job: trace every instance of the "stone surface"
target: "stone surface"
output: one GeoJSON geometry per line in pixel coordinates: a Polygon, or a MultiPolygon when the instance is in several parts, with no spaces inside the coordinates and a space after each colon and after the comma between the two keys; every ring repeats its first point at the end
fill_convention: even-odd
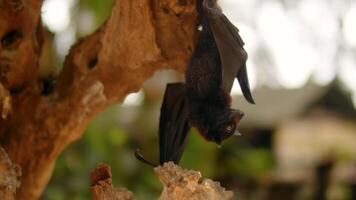
{"type": "Polygon", "coordinates": [[[233,198],[233,193],[230,191],[226,191],[220,184],[209,179],[204,179],[199,172],[191,170],[184,169],[176,165],[172,162],[168,162],[161,166],[155,168],[155,171],[158,177],[164,186],[163,191],[159,199],[162,200],[229,200],[233,198]]]}

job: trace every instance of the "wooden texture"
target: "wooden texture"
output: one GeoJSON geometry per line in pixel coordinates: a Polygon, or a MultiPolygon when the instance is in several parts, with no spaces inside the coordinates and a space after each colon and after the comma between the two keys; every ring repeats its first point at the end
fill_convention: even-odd
{"type": "Polygon", "coordinates": [[[110,166],[109,166],[105,164],[100,164],[91,174],[91,187],[92,199],[95,200],[134,200],[133,195],[131,192],[124,188],[114,188],[112,184],[112,176],[110,166]]]}
{"type": "Polygon", "coordinates": [[[3,200],[14,200],[17,188],[20,186],[20,181],[19,179],[21,175],[20,167],[12,163],[5,151],[0,147],[0,199],[3,200]]]}

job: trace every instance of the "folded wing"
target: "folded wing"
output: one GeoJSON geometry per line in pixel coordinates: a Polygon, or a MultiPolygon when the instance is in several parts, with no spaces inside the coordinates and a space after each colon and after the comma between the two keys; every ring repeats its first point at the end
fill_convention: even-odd
{"type": "Polygon", "coordinates": [[[246,66],[247,54],[243,47],[244,43],[242,39],[239,34],[239,30],[232,24],[222,12],[215,2],[211,0],[203,0],[203,5],[202,5],[204,17],[207,19],[210,28],[213,34],[219,53],[222,64],[222,74],[223,86],[226,91],[230,92],[235,78],[237,78],[239,82],[241,89],[246,100],[251,103],[255,103],[251,94],[248,78],[246,66]]]}
{"type": "Polygon", "coordinates": [[[182,156],[186,143],[190,127],[188,123],[187,116],[188,115],[187,110],[185,99],[185,88],[183,83],[175,83],[171,84],[167,84],[166,90],[162,104],[161,111],[159,128],[160,164],[162,164],[169,161],[173,161],[174,163],[178,164],[182,156]]]}

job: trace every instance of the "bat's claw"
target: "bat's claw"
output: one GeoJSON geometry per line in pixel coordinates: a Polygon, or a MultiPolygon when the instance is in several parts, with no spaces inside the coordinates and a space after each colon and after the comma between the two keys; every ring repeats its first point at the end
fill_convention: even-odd
{"type": "Polygon", "coordinates": [[[157,167],[158,166],[157,164],[153,164],[152,162],[146,160],[140,152],[139,148],[138,150],[137,148],[135,152],[135,157],[140,161],[144,163],[153,167],[157,167]]]}

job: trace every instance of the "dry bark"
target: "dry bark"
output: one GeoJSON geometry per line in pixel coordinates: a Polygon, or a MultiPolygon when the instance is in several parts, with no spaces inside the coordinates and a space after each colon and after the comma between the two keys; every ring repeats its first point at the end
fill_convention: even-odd
{"type": "Polygon", "coordinates": [[[105,164],[101,164],[92,172],[91,177],[91,187],[92,199],[95,200],[134,200],[133,195],[131,192],[124,188],[114,188],[112,184],[112,176],[110,166],[109,166],[105,164]]]}
{"type": "Polygon", "coordinates": [[[15,199],[16,190],[20,185],[19,177],[21,176],[21,172],[19,166],[16,165],[12,163],[5,151],[0,147],[0,196],[2,200],[11,200],[15,199]]]}
{"type": "MultiPolygon", "coordinates": [[[[233,197],[233,193],[222,188],[218,182],[215,182],[209,179],[203,179],[200,172],[184,169],[176,165],[172,162],[169,162],[155,168],[156,175],[157,175],[164,187],[161,195],[159,199],[162,200],[231,200],[233,197]]],[[[112,184],[110,167],[104,164],[98,166],[91,176],[92,184],[91,188],[93,200],[134,200],[132,193],[124,188],[116,189],[113,188],[112,184]]]]}
{"type": "Polygon", "coordinates": [[[0,118],[5,119],[9,113],[10,113],[12,108],[11,107],[11,96],[9,91],[0,83],[0,118]]]}
{"type": "Polygon", "coordinates": [[[6,151],[12,161],[20,166],[22,170],[21,186],[17,192],[17,199],[38,199],[50,177],[57,157],[70,143],[80,138],[85,128],[92,118],[102,111],[108,106],[121,101],[128,94],[139,90],[143,82],[151,76],[156,70],[169,68],[183,71],[195,45],[197,14],[195,6],[197,0],[142,0],[138,1],[126,0],[116,1],[112,9],[112,14],[105,24],[92,34],[82,39],[72,47],[64,62],[63,69],[56,79],[56,84],[52,93],[46,96],[41,95],[42,83],[39,76],[39,66],[44,35],[43,27],[40,21],[40,10],[42,1],[34,0],[0,0],[0,82],[3,87],[4,95],[0,94],[0,109],[6,107],[6,113],[1,109],[0,126],[0,143],[6,151]],[[10,98],[5,106],[2,96],[10,98]]]}

